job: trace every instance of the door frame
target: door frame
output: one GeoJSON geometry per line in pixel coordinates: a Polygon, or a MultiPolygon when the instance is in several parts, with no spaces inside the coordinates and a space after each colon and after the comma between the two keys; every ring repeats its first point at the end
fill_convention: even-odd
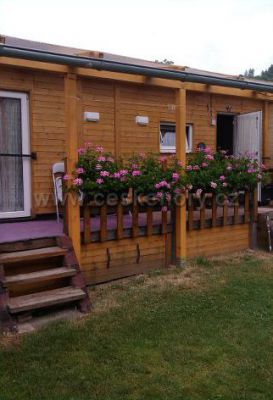
{"type": "MultiPolygon", "coordinates": [[[[4,90],[0,90],[0,97],[9,98],[19,99],[21,102],[21,123],[22,145],[22,154],[29,155],[31,151],[30,136],[29,111],[29,97],[27,93],[21,92],[17,92],[4,90]]],[[[22,158],[23,168],[23,177],[24,199],[24,210],[20,211],[0,212],[0,219],[4,219],[26,217],[31,217],[32,199],[31,170],[31,157],[26,157],[22,158]]]]}

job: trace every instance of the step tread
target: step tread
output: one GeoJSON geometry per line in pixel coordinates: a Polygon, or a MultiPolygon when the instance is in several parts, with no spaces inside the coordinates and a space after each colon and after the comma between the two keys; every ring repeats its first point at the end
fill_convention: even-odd
{"type": "Polygon", "coordinates": [[[52,268],[44,270],[27,273],[8,276],[6,276],[4,281],[3,283],[8,285],[13,284],[33,283],[36,282],[52,279],[58,279],[75,275],[77,271],[75,269],[71,268],[64,267],[60,267],[58,268],[52,268]]]}
{"type": "Polygon", "coordinates": [[[24,261],[40,259],[50,257],[55,257],[65,255],[67,250],[61,248],[57,246],[51,246],[53,247],[48,247],[37,249],[27,250],[0,254],[0,264],[4,264],[13,263],[21,261],[24,261]]]}
{"type": "Polygon", "coordinates": [[[20,296],[9,299],[8,304],[9,311],[12,313],[16,313],[47,307],[59,304],[63,304],[74,301],[82,299],[86,296],[86,293],[81,289],[68,286],[67,287],[51,290],[41,292],[28,295],[20,296]]]}

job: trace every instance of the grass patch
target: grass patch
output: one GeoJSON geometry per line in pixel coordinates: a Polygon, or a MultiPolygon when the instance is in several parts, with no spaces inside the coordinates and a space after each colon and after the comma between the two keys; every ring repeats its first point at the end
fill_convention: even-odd
{"type": "Polygon", "coordinates": [[[176,269],[143,276],[105,287],[91,290],[94,307],[93,313],[85,319],[68,323],[52,324],[42,331],[22,337],[15,345],[7,345],[3,340],[0,352],[0,396],[1,400],[142,400],[161,400],[272,399],[273,388],[273,259],[263,254],[248,253],[231,258],[224,257],[207,260],[201,259],[193,260],[185,271],[176,269]]]}

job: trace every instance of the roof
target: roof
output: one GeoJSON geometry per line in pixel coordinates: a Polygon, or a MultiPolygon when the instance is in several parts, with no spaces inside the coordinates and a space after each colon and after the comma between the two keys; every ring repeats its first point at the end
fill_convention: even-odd
{"type": "Polygon", "coordinates": [[[2,43],[14,47],[30,50],[36,50],[54,53],[61,55],[68,55],[72,56],[96,58],[109,61],[118,62],[145,67],[157,68],[180,71],[188,73],[192,73],[197,75],[218,78],[232,79],[245,82],[254,83],[265,83],[269,86],[273,86],[273,82],[249,78],[247,78],[242,75],[231,75],[219,73],[197,69],[185,66],[173,65],[167,65],[152,61],[129,57],[98,51],[77,48],[57,45],[45,43],[7,36],[0,34],[0,44],[2,43]]]}

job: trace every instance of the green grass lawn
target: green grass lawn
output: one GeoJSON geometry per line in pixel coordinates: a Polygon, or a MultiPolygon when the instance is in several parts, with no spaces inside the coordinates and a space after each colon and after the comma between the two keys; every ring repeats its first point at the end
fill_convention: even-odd
{"type": "Polygon", "coordinates": [[[0,352],[0,400],[7,400],[105,400],[146,399],[158,400],[267,399],[273,399],[273,259],[268,256],[256,256],[251,253],[230,258],[221,258],[210,261],[198,258],[187,270],[173,270],[139,277],[129,282],[117,283],[108,287],[90,292],[94,302],[94,311],[89,317],[80,320],[51,325],[36,333],[27,335],[8,345],[6,339],[2,340],[0,352]]]}

